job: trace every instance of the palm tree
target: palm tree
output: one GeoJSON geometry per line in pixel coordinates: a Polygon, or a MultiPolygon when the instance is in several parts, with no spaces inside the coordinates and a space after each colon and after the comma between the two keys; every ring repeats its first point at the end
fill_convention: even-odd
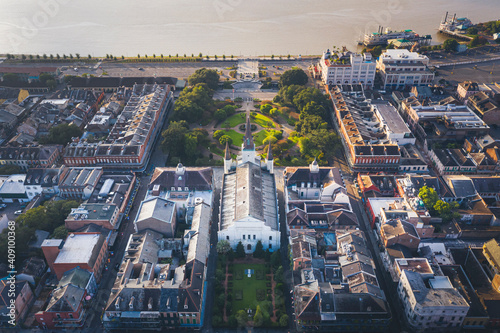
{"type": "Polygon", "coordinates": [[[56,58],[59,60],[60,59],[60,55],[58,54],[56,54],[56,58]]]}
{"type": "Polygon", "coordinates": [[[73,55],[71,54],[69,55],[70,59],[73,59],[73,55]]]}
{"type": "Polygon", "coordinates": [[[92,58],[90,54],[88,54],[88,59],[91,59],[92,58]]]}
{"type": "Polygon", "coordinates": [[[43,54],[43,59],[47,59],[47,55],[45,54],[43,54]]]}
{"type": "Polygon", "coordinates": [[[52,60],[54,58],[53,54],[50,54],[50,59],[52,60]]]}
{"type": "Polygon", "coordinates": [[[199,56],[201,59],[203,56],[203,55],[200,51],[199,56]]]}
{"type": "Polygon", "coordinates": [[[38,53],[36,56],[37,59],[40,59],[40,55],[38,53]]]}
{"type": "MultiPolygon", "coordinates": [[[[67,59],[67,57],[64,53],[63,55],[63,58],[66,59],[67,59]]],[[[52,56],[52,55],[51,54],[51,56],[52,56]]]]}
{"type": "Polygon", "coordinates": [[[156,56],[157,55],[153,54],[153,58],[156,58],[156,56]]]}
{"type": "Polygon", "coordinates": [[[30,54],[29,57],[31,61],[33,59],[33,55],[30,54]]]}
{"type": "Polygon", "coordinates": [[[77,59],[80,59],[80,55],[81,54],[77,53],[75,54],[77,59]]]}

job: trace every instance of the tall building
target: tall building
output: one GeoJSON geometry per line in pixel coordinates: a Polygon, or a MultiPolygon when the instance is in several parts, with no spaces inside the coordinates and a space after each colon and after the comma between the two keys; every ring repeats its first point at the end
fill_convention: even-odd
{"type": "Polygon", "coordinates": [[[378,58],[376,66],[380,73],[384,84],[384,88],[394,88],[396,89],[411,86],[425,86],[431,84],[434,79],[434,73],[427,67],[429,63],[429,57],[403,49],[388,49],[378,58]]]}
{"type": "Polygon", "coordinates": [[[250,127],[250,120],[247,118],[245,135],[242,146],[241,158],[236,163],[232,162],[227,145],[224,164],[225,173],[223,181],[218,238],[220,240],[227,240],[234,250],[241,240],[247,253],[252,253],[258,241],[262,242],[264,248],[273,251],[280,247],[280,238],[278,208],[275,182],[273,174],[273,158],[270,146],[265,163],[261,163],[256,157],[255,147],[250,127]]]}
{"type": "Polygon", "coordinates": [[[348,52],[344,52],[336,54],[332,54],[328,49],[323,55],[320,61],[321,72],[323,82],[328,85],[353,84],[360,84],[366,87],[373,87],[376,70],[376,64],[372,59],[372,55],[369,53],[360,54],[348,52]]]}
{"type": "Polygon", "coordinates": [[[414,332],[456,332],[460,331],[463,321],[467,314],[469,309],[469,305],[463,297],[452,285],[448,277],[444,276],[438,276],[425,280],[420,273],[403,269],[398,286],[398,293],[404,307],[404,311],[410,325],[414,332]]]}

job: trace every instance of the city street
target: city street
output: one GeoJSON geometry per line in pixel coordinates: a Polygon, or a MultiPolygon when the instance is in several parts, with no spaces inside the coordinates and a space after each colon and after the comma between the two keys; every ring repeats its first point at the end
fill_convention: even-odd
{"type": "Polygon", "coordinates": [[[390,332],[401,332],[405,329],[401,322],[402,318],[406,318],[402,310],[403,308],[400,302],[397,291],[396,292],[397,285],[393,283],[390,275],[385,269],[379,254],[380,252],[377,241],[374,235],[374,232],[371,227],[360,197],[356,188],[354,185],[353,180],[354,175],[348,170],[346,164],[343,168],[341,163],[340,165],[344,178],[345,185],[352,203],[352,207],[354,212],[358,218],[360,229],[364,232],[367,243],[372,252],[372,256],[376,267],[376,273],[378,281],[385,294],[391,310],[392,320],[390,332]]]}

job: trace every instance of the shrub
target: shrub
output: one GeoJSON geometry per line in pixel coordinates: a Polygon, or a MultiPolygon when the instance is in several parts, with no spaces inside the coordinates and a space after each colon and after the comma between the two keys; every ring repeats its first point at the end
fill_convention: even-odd
{"type": "Polygon", "coordinates": [[[266,297],[266,291],[263,289],[257,289],[256,291],[256,295],[257,301],[264,301],[266,297]]]}

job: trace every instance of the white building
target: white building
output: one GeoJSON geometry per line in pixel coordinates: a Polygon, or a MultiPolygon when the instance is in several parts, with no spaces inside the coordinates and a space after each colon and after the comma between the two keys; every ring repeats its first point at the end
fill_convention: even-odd
{"type": "Polygon", "coordinates": [[[369,53],[360,54],[348,52],[341,53],[332,55],[328,49],[323,55],[320,61],[321,72],[323,82],[328,85],[353,84],[361,84],[366,87],[373,87],[376,70],[376,63],[372,59],[372,55],[369,53]]]}
{"type": "Polygon", "coordinates": [[[408,86],[425,86],[431,84],[434,79],[434,74],[428,67],[429,61],[428,57],[415,52],[411,52],[405,49],[389,49],[382,54],[377,61],[376,66],[380,73],[384,84],[384,88],[388,87],[396,89],[408,86]]]}
{"type": "Polygon", "coordinates": [[[255,148],[250,128],[250,122],[247,118],[246,131],[242,148],[242,155],[236,164],[232,163],[227,144],[224,165],[225,176],[224,174],[220,213],[220,221],[218,235],[218,240],[227,240],[234,250],[241,240],[246,253],[252,253],[255,249],[256,244],[260,240],[266,250],[274,251],[280,247],[280,238],[278,209],[276,187],[273,172],[273,158],[270,146],[266,159],[266,163],[262,164],[256,159],[255,148]]]}
{"type": "Polygon", "coordinates": [[[416,139],[402,118],[397,111],[396,108],[386,101],[380,102],[377,101],[372,104],[372,109],[379,121],[381,126],[387,137],[389,139],[393,142],[401,146],[409,144],[415,144],[416,139]]]}
{"type": "Polygon", "coordinates": [[[448,277],[444,276],[435,276],[425,281],[420,273],[415,272],[404,269],[401,273],[400,280],[398,286],[398,293],[404,307],[404,311],[413,332],[441,332],[460,331],[463,321],[467,314],[469,309],[469,304],[452,285],[448,277]]]}

